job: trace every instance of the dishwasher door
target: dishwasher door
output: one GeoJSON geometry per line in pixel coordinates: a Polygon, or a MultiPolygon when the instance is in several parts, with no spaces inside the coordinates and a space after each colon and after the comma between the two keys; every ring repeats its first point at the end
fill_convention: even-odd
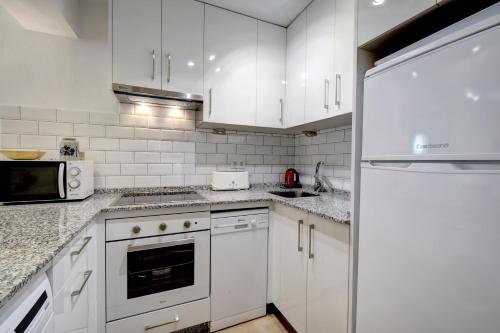
{"type": "Polygon", "coordinates": [[[215,331],[266,315],[267,276],[268,222],[268,213],[266,209],[240,212],[229,212],[212,215],[211,270],[211,330],[215,331]]]}

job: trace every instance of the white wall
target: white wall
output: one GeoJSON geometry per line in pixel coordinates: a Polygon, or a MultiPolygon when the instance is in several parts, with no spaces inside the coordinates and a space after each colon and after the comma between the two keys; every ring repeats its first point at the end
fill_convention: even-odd
{"type": "Polygon", "coordinates": [[[98,0],[80,1],[80,20],[79,39],[61,37],[30,31],[24,29],[0,6],[0,105],[29,105],[41,107],[106,112],[118,112],[118,104],[111,88],[112,71],[111,62],[111,50],[108,31],[108,5],[106,1],[98,0]]]}

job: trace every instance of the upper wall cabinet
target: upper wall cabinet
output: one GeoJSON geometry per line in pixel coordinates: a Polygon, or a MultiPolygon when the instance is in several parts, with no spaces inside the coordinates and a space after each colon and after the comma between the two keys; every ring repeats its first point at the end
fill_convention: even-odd
{"type": "Polygon", "coordinates": [[[162,90],[197,94],[198,95],[203,95],[203,39],[204,5],[200,2],[188,0],[163,0],[162,5],[162,42],[163,54],[162,65],[163,75],[162,90]]]}
{"type": "Polygon", "coordinates": [[[257,20],[212,6],[206,5],[205,10],[205,39],[204,112],[204,121],[215,123],[242,125],[255,125],[257,105],[256,87],[257,83],[257,41],[258,37],[257,20]]]}
{"type": "Polygon", "coordinates": [[[281,128],[284,126],[284,108],[285,96],[286,68],[285,64],[286,58],[286,29],[266,22],[258,21],[258,28],[257,67],[257,108],[256,125],[264,127],[281,128]]]}
{"type": "Polygon", "coordinates": [[[305,120],[304,116],[306,84],[306,28],[307,24],[306,11],[301,13],[287,29],[287,40],[286,79],[286,100],[285,119],[286,127],[292,127],[304,124],[305,120]]]}
{"type": "Polygon", "coordinates": [[[162,84],[161,73],[161,29],[162,19],[161,0],[147,0],[143,1],[129,0],[113,0],[113,82],[150,88],[161,89],[162,84]]]}
{"type": "Polygon", "coordinates": [[[203,4],[193,0],[113,0],[113,82],[143,87],[167,90],[183,93],[203,94],[203,4]]]}
{"type": "Polygon", "coordinates": [[[358,19],[358,45],[363,45],[387,32],[424,11],[436,5],[436,0],[359,0],[358,19]]]}

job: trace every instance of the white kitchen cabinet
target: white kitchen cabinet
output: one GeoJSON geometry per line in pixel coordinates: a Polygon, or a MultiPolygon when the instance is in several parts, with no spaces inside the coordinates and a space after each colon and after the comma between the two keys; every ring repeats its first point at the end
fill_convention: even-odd
{"type": "Polygon", "coordinates": [[[286,76],[286,97],[285,120],[286,127],[292,127],[304,124],[305,120],[305,115],[304,111],[305,105],[306,81],[306,23],[307,25],[306,11],[303,11],[287,29],[287,45],[286,76]]]}
{"type": "Polygon", "coordinates": [[[332,103],[331,92],[334,91],[334,59],[335,21],[335,0],[314,0],[306,10],[307,23],[306,26],[307,41],[306,48],[306,88],[305,111],[305,122],[312,122],[330,117],[333,108],[332,103]]]}
{"type": "Polygon", "coordinates": [[[277,281],[279,285],[272,287],[277,296],[277,301],[274,302],[276,306],[298,333],[302,333],[306,332],[307,306],[306,308],[307,296],[306,292],[307,284],[307,246],[305,237],[306,233],[307,214],[295,209],[276,204],[274,208],[272,221],[275,234],[279,239],[279,244],[275,244],[273,256],[276,256],[276,266],[272,268],[273,274],[277,274],[277,281]]]}
{"type": "Polygon", "coordinates": [[[204,63],[204,120],[208,122],[251,126],[255,125],[256,119],[257,100],[256,95],[257,73],[257,20],[206,4],[205,8],[204,63]]]}
{"type": "Polygon", "coordinates": [[[320,332],[347,333],[348,311],[349,242],[349,226],[328,221],[313,215],[308,216],[308,227],[310,244],[308,244],[308,251],[313,257],[308,259],[307,288],[307,332],[312,333],[320,332]]]}
{"type": "Polygon", "coordinates": [[[271,249],[270,260],[271,266],[270,287],[271,291],[269,297],[297,332],[318,333],[316,332],[346,333],[348,318],[349,237],[349,226],[329,221],[293,208],[275,204],[271,217],[271,249]]]}
{"type": "Polygon", "coordinates": [[[399,25],[421,13],[436,5],[436,0],[359,0],[358,15],[358,45],[363,45],[374,39],[395,28],[399,25]]]}
{"type": "Polygon", "coordinates": [[[336,0],[335,13],[335,34],[334,45],[334,71],[335,75],[330,84],[331,88],[330,95],[331,112],[330,116],[334,116],[352,112],[354,103],[354,70],[355,66],[354,62],[356,49],[355,44],[355,16],[356,12],[355,5],[355,1],[349,0],[336,0]]]}
{"type": "Polygon", "coordinates": [[[203,37],[204,7],[203,3],[191,0],[162,0],[162,24],[161,28],[162,34],[162,90],[201,95],[203,94],[203,37]]]}
{"type": "Polygon", "coordinates": [[[257,72],[257,108],[256,125],[264,127],[282,128],[284,125],[284,112],[286,73],[286,29],[266,22],[258,21],[257,72]]]}
{"type": "Polygon", "coordinates": [[[132,0],[113,0],[113,17],[112,21],[113,31],[113,82],[150,88],[161,89],[161,29],[162,19],[161,0],[146,0],[142,1],[132,0]]]}

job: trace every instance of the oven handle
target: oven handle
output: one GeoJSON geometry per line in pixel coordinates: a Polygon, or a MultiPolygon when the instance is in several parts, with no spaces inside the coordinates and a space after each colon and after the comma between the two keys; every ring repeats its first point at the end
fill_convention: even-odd
{"type": "Polygon", "coordinates": [[[147,326],[144,328],[145,332],[149,330],[150,330],[164,326],[176,323],[180,321],[180,319],[178,315],[176,315],[174,320],[169,321],[158,325],[151,326],[147,326]]]}
{"type": "Polygon", "coordinates": [[[128,248],[127,252],[135,252],[147,250],[163,248],[182,245],[195,243],[195,239],[194,237],[190,237],[190,238],[157,243],[153,244],[141,245],[137,246],[129,245],[128,248]]]}
{"type": "Polygon", "coordinates": [[[58,186],[60,198],[63,199],[65,198],[65,193],[64,174],[65,165],[64,163],[60,163],[58,173],[58,186]]]}

